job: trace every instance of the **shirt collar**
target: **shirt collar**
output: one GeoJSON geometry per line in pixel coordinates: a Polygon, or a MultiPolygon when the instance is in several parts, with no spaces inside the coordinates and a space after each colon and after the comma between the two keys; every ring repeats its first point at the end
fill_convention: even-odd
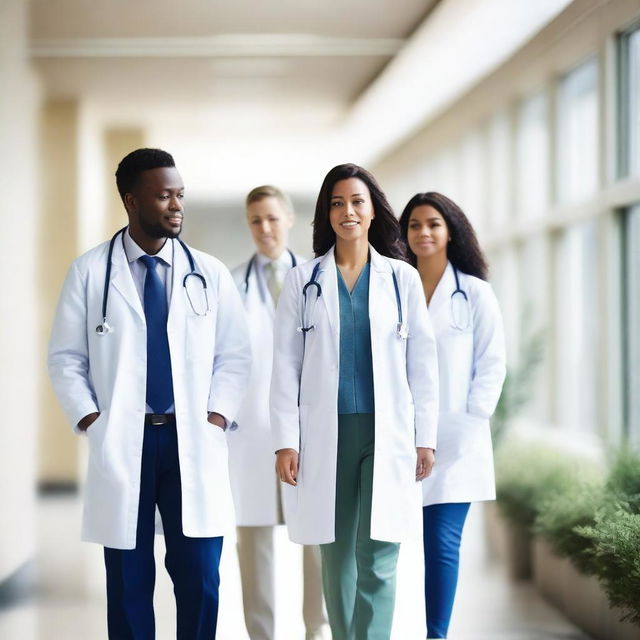
{"type": "Polygon", "coordinates": [[[274,262],[280,269],[287,268],[291,267],[291,260],[289,252],[285,249],[278,258],[274,261],[269,258],[261,253],[256,253],[256,263],[262,270],[268,263],[274,262]]]}
{"type": "MultiPolygon", "coordinates": [[[[125,248],[125,252],[129,263],[132,263],[136,261],[142,256],[147,255],[143,249],[136,243],[130,235],[128,227],[127,230],[123,235],[123,239],[125,248]]],[[[162,262],[169,266],[172,266],[173,254],[173,248],[172,243],[168,238],[161,250],[153,256],[160,258],[162,262]]]]}

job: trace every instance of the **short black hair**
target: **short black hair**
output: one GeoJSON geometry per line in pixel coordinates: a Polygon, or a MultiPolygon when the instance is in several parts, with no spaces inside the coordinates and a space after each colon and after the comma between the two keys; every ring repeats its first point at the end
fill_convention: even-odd
{"type": "Polygon", "coordinates": [[[175,167],[175,163],[173,157],[168,153],[160,149],[148,148],[142,148],[131,152],[121,160],[115,173],[117,186],[120,196],[124,202],[124,195],[131,192],[139,178],[141,173],[148,170],[167,167],[175,167]]]}

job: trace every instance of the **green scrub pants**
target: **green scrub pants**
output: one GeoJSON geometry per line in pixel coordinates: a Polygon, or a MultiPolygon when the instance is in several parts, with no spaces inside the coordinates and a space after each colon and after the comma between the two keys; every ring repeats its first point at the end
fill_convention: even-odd
{"type": "Polygon", "coordinates": [[[335,527],[336,542],[321,545],[323,586],[333,640],[390,640],[395,599],[396,573],[399,544],[374,540],[370,536],[375,428],[373,414],[347,414],[339,416],[335,527]]]}

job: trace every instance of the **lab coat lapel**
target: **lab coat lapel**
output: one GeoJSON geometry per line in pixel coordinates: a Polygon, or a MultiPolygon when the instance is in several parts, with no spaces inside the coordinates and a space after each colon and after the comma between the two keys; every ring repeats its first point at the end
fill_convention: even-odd
{"type": "Polygon", "coordinates": [[[114,244],[112,259],[112,265],[111,284],[115,290],[119,292],[124,299],[139,317],[144,320],[145,316],[140,297],[134,283],[121,239],[119,237],[114,244]]]}
{"type": "Polygon", "coordinates": [[[169,310],[167,325],[169,327],[174,323],[177,316],[184,315],[185,304],[188,305],[186,293],[183,283],[185,277],[191,270],[190,264],[185,253],[178,240],[172,240],[173,244],[173,257],[172,280],[172,285],[169,310]]]}
{"type": "Polygon", "coordinates": [[[334,346],[338,354],[339,327],[340,325],[337,275],[334,251],[336,246],[333,246],[323,257],[320,262],[320,268],[317,278],[322,289],[321,299],[326,308],[334,340],[334,346]]]}
{"type": "Polygon", "coordinates": [[[373,246],[369,245],[370,257],[369,301],[369,312],[370,322],[376,323],[380,315],[388,306],[388,300],[389,292],[393,292],[394,316],[396,307],[395,302],[395,291],[393,284],[392,268],[390,262],[373,248],[373,246]]]}
{"type": "Polygon", "coordinates": [[[455,289],[455,279],[452,266],[449,261],[445,270],[436,288],[428,306],[431,316],[435,317],[439,315],[448,308],[448,304],[451,295],[455,289]]]}

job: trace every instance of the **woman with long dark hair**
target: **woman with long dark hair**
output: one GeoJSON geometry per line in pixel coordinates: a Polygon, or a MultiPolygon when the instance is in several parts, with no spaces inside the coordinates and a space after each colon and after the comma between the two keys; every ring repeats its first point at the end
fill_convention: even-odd
{"type": "Polygon", "coordinates": [[[489,421],[499,399],[505,375],[505,354],[502,321],[497,301],[487,280],[487,265],[472,226],[460,207],[444,195],[434,192],[416,194],[407,204],[400,219],[400,226],[407,245],[408,258],[419,272],[434,328],[438,347],[440,412],[438,431],[437,464],[432,475],[423,482],[423,524],[425,571],[425,592],[428,638],[446,638],[457,585],[460,540],[470,502],[495,499],[493,457],[489,421]]]}
{"type": "Polygon", "coordinates": [[[419,521],[420,481],[429,475],[433,464],[437,419],[437,365],[436,348],[418,272],[403,260],[404,252],[398,223],[380,187],[369,172],[353,164],[335,166],[324,179],[316,205],[313,238],[315,259],[288,272],[276,312],[274,362],[271,391],[271,422],[277,458],[276,471],[285,484],[284,505],[290,538],[298,544],[321,544],[324,589],[333,640],[370,640],[390,637],[395,595],[395,575],[399,544],[419,521]]]}

